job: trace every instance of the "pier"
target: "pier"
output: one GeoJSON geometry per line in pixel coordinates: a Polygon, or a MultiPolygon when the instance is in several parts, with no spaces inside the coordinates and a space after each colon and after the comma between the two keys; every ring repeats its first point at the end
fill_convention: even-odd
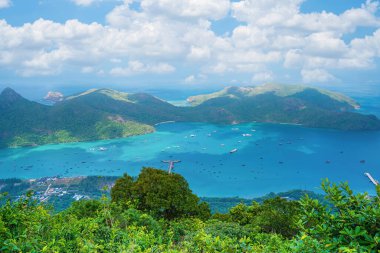
{"type": "Polygon", "coordinates": [[[368,177],[371,182],[376,186],[380,183],[372,177],[370,173],[367,172],[363,174],[368,177]]]}

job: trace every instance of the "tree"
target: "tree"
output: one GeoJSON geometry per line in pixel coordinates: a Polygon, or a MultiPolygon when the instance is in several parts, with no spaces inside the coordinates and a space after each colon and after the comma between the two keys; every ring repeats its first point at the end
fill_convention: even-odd
{"type": "MultiPolygon", "coordinates": [[[[258,227],[261,232],[268,233],[276,233],[289,238],[293,237],[297,232],[296,222],[298,221],[299,215],[299,205],[297,201],[290,201],[277,197],[275,198],[267,199],[261,204],[254,201],[250,206],[241,203],[230,209],[229,216],[229,220],[236,222],[243,226],[258,227]]],[[[225,217],[221,218],[225,220],[225,217]]]]}
{"type": "Polygon", "coordinates": [[[327,180],[322,183],[322,187],[326,194],[326,199],[330,202],[330,206],[322,205],[318,200],[314,200],[308,197],[301,200],[302,214],[299,224],[299,228],[302,232],[299,240],[296,244],[298,252],[305,252],[304,249],[310,247],[310,244],[317,245],[321,245],[328,252],[378,252],[380,248],[380,192],[378,187],[377,192],[377,197],[371,197],[366,193],[355,195],[346,182],[338,185],[332,184],[327,180]]]}
{"type": "Polygon", "coordinates": [[[296,224],[299,218],[300,210],[298,201],[289,201],[280,197],[276,197],[271,199],[265,200],[261,206],[260,206],[258,215],[256,217],[256,223],[262,230],[262,232],[269,233],[275,233],[280,234],[288,238],[290,238],[297,234],[298,230],[296,224]]]}
{"type": "Polygon", "coordinates": [[[125,173],[122,178],[117,179],[114,186],[112,187],[111,192],[111,198],[113,202],[123,203],[123,205],[127,203],[127,201],[132,201],[133,197],[133,192],[132,188],[134,183],[133,178],[125,173]]]}
{"type": "Polygon", "coordinates": [[[127,175],[117,181],[111,191],[112,201],[119,203],[125,203],[128,201],[133,201],[137,202],[137,209],[148,212],[157,217],[162,217],[166,219],[172,219],[184,217],[198,217],[202,219],[206,219],[210,217],[210,210],[208,204],[204,203],[200,203],[200,199],[190,190],[187,182],[181,175],[173,173],[169,174],[165,171],[152,168],[143,168],[139,176],[136,181],[133,181],[131,177],[127,175]]]}

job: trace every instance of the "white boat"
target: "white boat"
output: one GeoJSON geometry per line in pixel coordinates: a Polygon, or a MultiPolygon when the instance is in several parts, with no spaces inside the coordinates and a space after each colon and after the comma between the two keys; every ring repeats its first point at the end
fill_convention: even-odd
{"type": "Polygon", "coordinates": [[[196,137],[196,135],[195,134],[191,134],[190,137],[196,137]]]}
{"type": "Polygon", "coordinates": [[[253,136],[251,135],[253,134],[244,133],[246,134],[242,134],[242,136],[247,137],[253,136]]]}
{"type": "Polygon", "coordinates": [[[104,147],[100,147],[99,146],[98,151],[107,151],[108,149],[104,147]]]}
{"type": "Polygon", "coordinates": [[[234,148],[236,149],[232,149],[230,152],[230,154],[234,153],[238,151],[238,149],[234,148]]]}

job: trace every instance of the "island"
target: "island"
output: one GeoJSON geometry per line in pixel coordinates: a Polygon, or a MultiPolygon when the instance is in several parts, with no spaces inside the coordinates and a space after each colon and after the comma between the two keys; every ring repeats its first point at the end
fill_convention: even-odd
{"type": "Polygon", "coordinates": [[[290,124],[301,125],[305,127],[326,128],[355,131],[362,130],[380,130],[380,120],[375,116],[358,113],[359,104],[350,98],[341,94],[325,90],[305,86],[266,84],[261,86],[249,87],[229,87],[214,93],[190,97],[187,99],[191,106],[182,107],[173,105],[161,99],[146,93],[138,93],[132,94],[109,89],[93,89],[61,99],[51,106],[27,100],[10,88],[4,89],[0,95],[0,147],[32,146],[53,143],[75,142],[119,138],[150,133],[154,131],[156,125],[162,122],[198,122],[218,124],[232,124],[256,122],[290,124]]]}

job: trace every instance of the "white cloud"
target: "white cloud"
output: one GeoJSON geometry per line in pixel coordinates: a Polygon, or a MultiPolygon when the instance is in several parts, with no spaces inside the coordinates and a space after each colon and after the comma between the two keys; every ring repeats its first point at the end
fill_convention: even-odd
{"type": "Polygon", "coordinates": [[[184,81],[185,83],[190,84],[194,83],[195,79],[196,79],[194,75],[189,75],[191,76],[187,76],[184,81]]]}
{"type": "MultiPolygon", "coordinates": [[[[104,75],[125,76],[152,73],[170,73],[181,67],[194,69],[192,76],[197,80],[201,74],[212,73],[216,75],[245,73],[245,76],[252,76],[252,81],[268,81],[278,76],[276,68],[290,68],[299,71],[304,81],[318,80],[325,81],[337,80],[328,72],[343,68],[362,69],[374,67],[376,59],[380,57],[380,21],[377,15],[379,5],[377,1],[367,0],[361,7],[349,9],[340,14],[325,12],[302,13],[300,7],[304,0],[242,0],[238,1],[218,0],[201,1],[197,0],[143,0],[135,1],[142,7],[137,10],[130,7],[133,0],[123,0],[106,17],[107,24],[92,23],[86,24],[74,19],[61,23],[41,19],[19,26],[13,26],[0,19],[0,67],[10,69],[21,75],[57,75],[68,69],[78,68],[78,72],[87,73],[91,70],[95,73],[101,69],[105,69],[104,75]],[[214,32],[212,21],[220,19],[229,15],[242,22],[229,33],[220,36],[214,32]],[[356,29],[363,26],[377,30],[372,34],[349,41],[346,37],[354,37],[356,29]]],[[[101,0],[74,0],[78,5],[87,6],[101,0]]]]}
{"type": "Polygon", "coordinates": [[[11,5],[11,0],[0,0],[0,9],[10,7],[11,5]]]}
{"type": "Polygon", "coordinates": [[[174,67],[169,64],[165,63],[149,64],[145,64],[139,61],[130,61],[127,67],[123,68],[124,67],[116,67],[112,69],[111,68],[110,74],[114,76],[128,76],[145,73],[149,73],[162,74],[170,73],[175,71],[175,67],[174,67]]]}
{"type": "Polygon", "coordinates": [[[76,5],[83,6],[88,6],[92,5],[95,1],[96,0],[72,0],[76,5]]]}
{"type": "Polygon", "coordinates": [[[195,75],[194,74],[187,76],[183,81],[182,83],[190,85],[194,84],[198,84],[205,83],[206,79],[207,81],[207,76],[203,74],[199,74],[195,75]]]}
{"type": "Polygon", "coordinates": [[[331,81],[336,81],[336,78],[324,69],[314,69],[312,70],[302,70],[301,73],[303,80],[303,82],[308,83],[325,83],[331,81]]]}
{"type": "Polygon", "coordinates": [[[187,57],[191,60],[202,60],[209,59],[211,55],[210,49],[207,47],[201,47],[191,46],[190,52],[187,57]]]}
{"type": "Polygon", "coordinates": [[[141,0],[141,7],[146,11],[150,13],[163,13],[169,16],[184,18],[202,18],[206,19],[215,20],[220,19],[226,16],[229,10],[230,6],[229,0],[169,0],[141,0]]]}
{"type": "Polygon", "coordinates": [[[268,82],[273,80],[274,78],[274,76],[272,72],[270,71],[265,71],[267,72],[262,72],[254,74],[253,78],[252,76],[252,81],[257,82],[268,82]]]}
{"type": "Polygon", "coordinates": [[[86,74],[93,73],[95,69],[93,69],[95,68],[90,66],[86,66],[82,68],[81,71],[82,73],[86,74]]]}

